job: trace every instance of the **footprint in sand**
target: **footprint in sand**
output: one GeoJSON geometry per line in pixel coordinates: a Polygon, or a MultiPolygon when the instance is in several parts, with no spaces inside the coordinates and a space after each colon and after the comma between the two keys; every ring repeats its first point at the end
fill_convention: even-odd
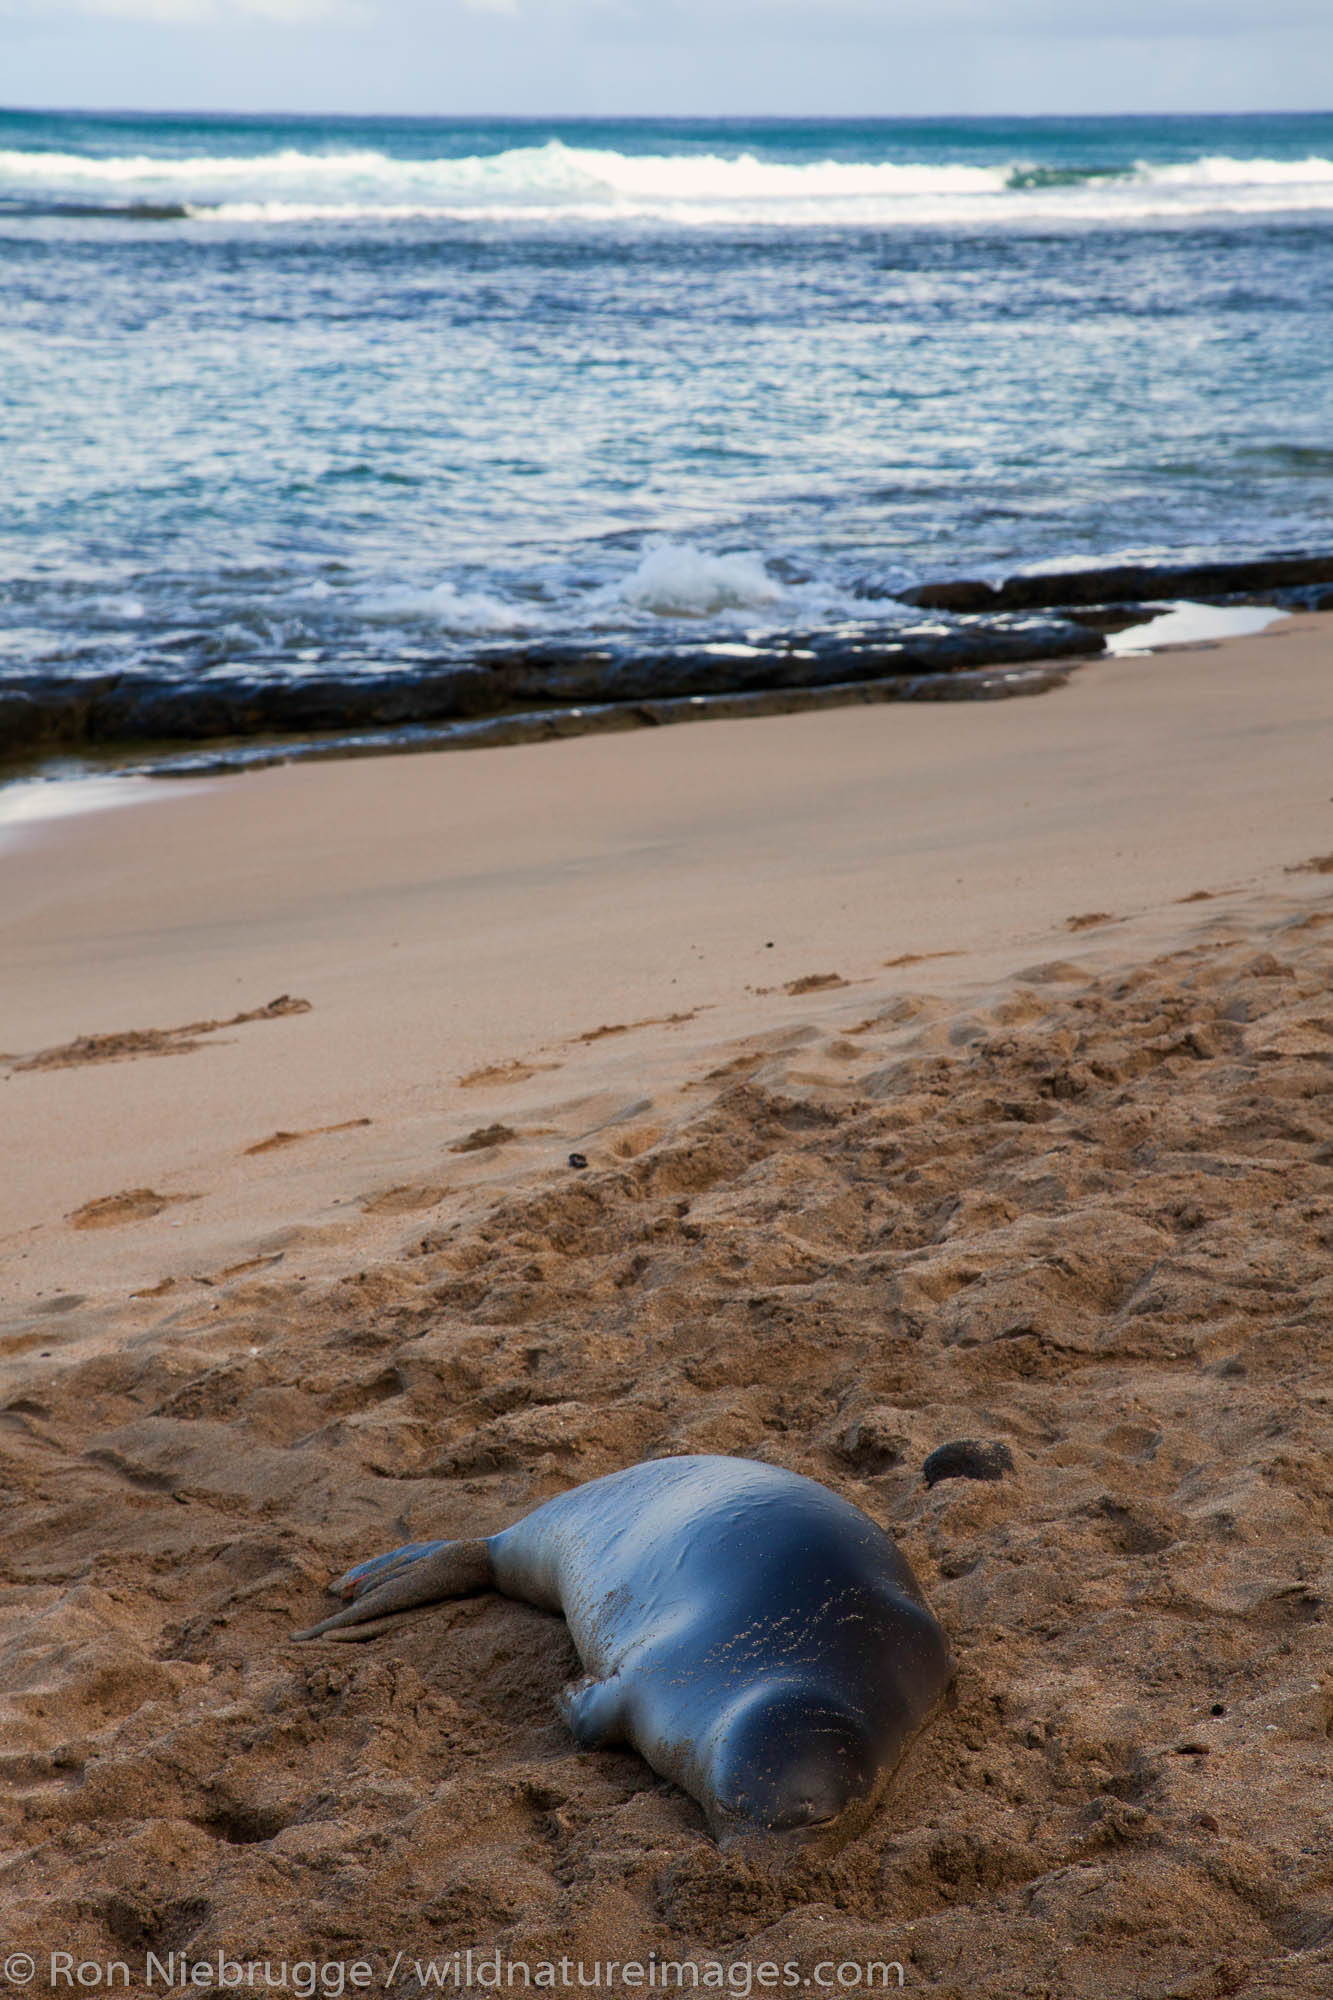
{"type": "Polygon", "coordinates": [[[200,1200],[202,1196],[195,1194],[161,1194],[149,1188],[135,1188],[88,1202],[67,1217],[72,1227],[83,1230],[101,1228],[150,1219],[163,1212],[168,1206],[200,1200]]]}
{"type": "Polygon", "coordinates": [[[538,1073],[556,1070],[562,1066],[558,1063],[511,1059],[478,1068],[457,1079],[461,1088],[496,1088],[520,1084],[538,1073]]]}
{"type": "Polygon", "coordinates": [[[772,1051],[742,1053],[723,1064],[706,1072],[703,1081],[708,1082],[739,1077],[748,1075],[767,1059],[772,1051]]]}
{"type": "Polygon", "coordinates": [[[783,990],[788,996],[798,996],[815,991],[843,987],[849,983],[837,972],[827,972],[802,976],[785,984],[783,990]]]}
{"type": "Polygon", "coordinates": [[[80,1037],[70,1043],[43,1050],[13,1064],[16,1072],[64,1068],[96,1063],[187,1053],[201,1046],[200,1038],[228,1028],[310,1012],[311,1002],[283,994],[261,1007],[226,1018],[198,1021],[175,1028],[132,1030],[80,1037]]]}
{"type": "Polygon", "coordinates": [[[151,1299],[164,1296],[176,1287],[177,1281],[174,1277],[166,1276],[155,1285],[142,1288],[133,1292],[129,1295],[132,1300],[151,1299]]]}
{"type": "Polygon", "coordinates": [[[363,1198],[360,1205],[364,1213],[377,1216],[409,1213],[437,1206],[450,1191],[444,1186],[431,1184],[403,1184],[363,1198]]]}
{"type": "Polygon", "coordinates": [[[1103,912],[1089,912],[1068,917],[1065,921],[1067,930],[1076,932],[1117,921],[1113,913],[1103,912]]]}
{"type": "Polygon", "coordinates": [[[517,1136],[514,1130],[501,1123],[494,1123],[488,1126],[476,1129],[465,1137],[450,1146],[449,1151],[456,1154],[491,1149],[513,1141],[517,1136]]]}
{"type": "MultiPolygon", "coordinates": [[[[625,1160],[633,1159],[657,1145],[665,1134],[667,1127],[660,1122],[621,1130],[609,1143],[609,1151],[614,1158],[625,1160]]],[[[582,1156],[570,1155],[571,1161],[582,1156]]]]}
{"type": "Polygon", "coordinates": [[[311,1138],[368,1126],[373,1122],[368,1116],[300,1131],[278,1130],[267,1138],[244,1149],[244,1157],[266,1153],[311,1138]]]}
{"type": "Polygon", "coordinates": [[[659,1017],[649,1017],[629,1023],[604,1024],[576,1036],[572,1039],[579,1044],[589,1044],[608,1037],[621,1035],[638,1029],[656,1025],[675,1025],[693,1020],[699,1009],[682,1012],[675,1012],[659,1017]]]}
{"type": "Polygon", "coordinates": [[[942,950],[928,953],[919,953],[907,952],[883,962],[886,969],[894,969],[938,959],[949,958],[964,955],[960,950],[942,950]]]}
{"type": "MultiPolygon", "coordinates": [[[[192,1281],[206,1287],[212,1287],[226,1283],[237,1277],[275,1266],[283,1261],[285,1253],[280,1251],[252,1256],[212,1274],[192,1274],[192,1281]]],[[[139,1296],[150,1296],[145,1293],[139,1296]]]]}

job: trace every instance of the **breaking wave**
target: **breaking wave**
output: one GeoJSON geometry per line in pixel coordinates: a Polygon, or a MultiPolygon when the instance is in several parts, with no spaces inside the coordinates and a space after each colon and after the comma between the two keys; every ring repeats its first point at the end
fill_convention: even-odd
{"type": "Polygon", "coordinates": [[[519,632],[529,629],[537,622],[534,612],[484,591],[462,590],[447,580],[426,589],[385,589],[360,593],[355,605],[364,617],[432,625],[448,631],[477,634],[519,632]]]}
{"type": "Polygon", "coordinates": [[[710,555],[688,543],[662,542],[648,549],[631,575],[619,584],[617,594],[622,601],[638,609],[669,617],[705,617],[725,610],[765,609],[783,601],[786,594],[781,584],[769,574],[760,555],[749,553],[710,555]]]}
{"type": "Polygon", "coordinates": [[[313,151],[290,147],[242,156],[89,155],[43,150],[0,150],[0,207],[11,213],[247,223],[398,221],[417,218],[543,223],[640,221],[678,226],[903,224],[1043,220],[1121,221],[1214,213],[1252,214],[1333,208],[1333,159],[1313,155],[1301,160],[1207,156],[1173,164],[1047,166],[1020,160],[990,166],[825,159],[796,163],[741,153],[636,154],[570,145],[553,138],[543,144],[463,157],[403,158],[370,147],[313,151]]]}

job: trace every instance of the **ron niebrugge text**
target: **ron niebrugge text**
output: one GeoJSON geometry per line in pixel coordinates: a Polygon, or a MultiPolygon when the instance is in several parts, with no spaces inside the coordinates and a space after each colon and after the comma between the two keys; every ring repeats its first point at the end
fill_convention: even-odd
{"type": "MultiPolygon", "coordinates": [[[[291,1993],[299,2000],[334,2000],[344,1993],[371,1990],[582,1990],[658,1992],[713,1991],[746,2000],[753,1992],[800,1989],[836,1993],[896,1990],[905,1984],[905,1969],[898,1961],[821,1960],[809,1966],[793,1960],[659,1958],[654,1951],[641,1960],[593,1961],[567,1956],[546,1960],[522,1960],[470,1949],[435,1958],[417,1958],[400,1951],[390,1960],[239,1959],[224,1953],[194,1959],[183,1953],[147,1954],[142,1969],[135,1973],[126,1960],[81,1959],[68,1951],[51,1951],[45,1970],[51,1990],[89,1991],[139,1989],[291,1993]]],[[[13,1953],[4,1966],[9,1985],[30,1985],[39,1975],[42,1963],[30,1953],[13,1953]]]]}

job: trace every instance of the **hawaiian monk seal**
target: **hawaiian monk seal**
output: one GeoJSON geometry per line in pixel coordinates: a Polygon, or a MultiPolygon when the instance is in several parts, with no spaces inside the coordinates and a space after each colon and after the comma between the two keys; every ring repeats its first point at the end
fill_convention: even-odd
{"type": "Polygon", "coordinates": [[[882,1530],[855,1506],[808,1478],[760,1462],[701,1454],[649,1461],[573,1488],[489,1539],[416,1543],[352,1568],[333,1588],[355,1602],[298,1637],[366,1638],[401,1610],[490,1587],[566,1618],[587,1677],[564,1690],[561,1709],[581,1747],[628,1742],[660,1773],[696,1797],[720,1843],[759,1833],[806,1833],[837,1821],[836,1840],[859,1829],[908,1742],[936,1707],[953,1677],[947,1643],[908,1565],[882,1530]]]}

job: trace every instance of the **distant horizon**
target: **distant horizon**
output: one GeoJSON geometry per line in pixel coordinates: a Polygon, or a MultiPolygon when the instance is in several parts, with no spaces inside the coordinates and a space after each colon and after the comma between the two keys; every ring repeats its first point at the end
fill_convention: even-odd
{"type": "Polygon", "coordinates": [[[0,103],[0,116],[60,116],[116,119],[157,118],[316,121],[488,124],[722,124],[936,125],[958,123],[1047,123],[1061,120],[1081,124],[1171,120],[1303,119],[1333,116],[1333,104],[1298,107],[1128,110],[1085,112],[1057,111],[810,112],[682,111],[508,111],[496,108],[480,111],[351,110],[329,106],[321,109],[247,106],[0,103]]]}

